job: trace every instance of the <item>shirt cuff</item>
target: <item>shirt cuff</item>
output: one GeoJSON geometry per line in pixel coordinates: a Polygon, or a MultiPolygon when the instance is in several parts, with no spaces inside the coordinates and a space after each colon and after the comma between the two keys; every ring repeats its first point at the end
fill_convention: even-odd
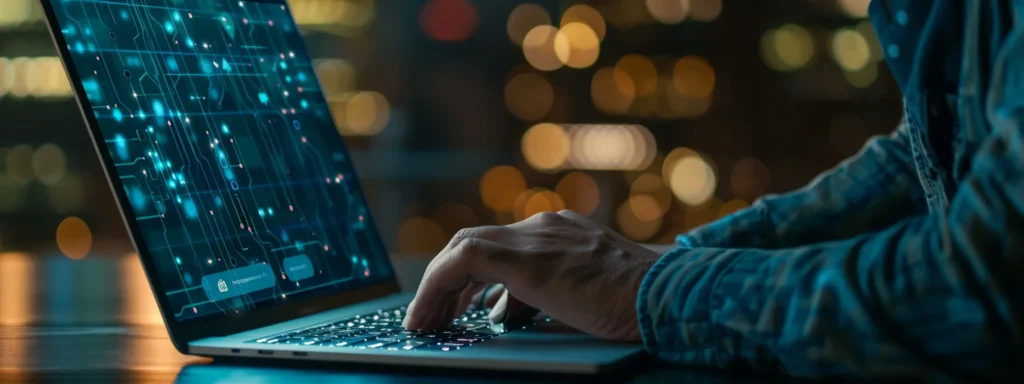
{"type": "MultiPolygon", "coordinates": [[[[642,281],[638,291],[637,308],[638,323],[643,342],[648,351],[656,353],[658,349],[658,341],[654,327],[654,322],[649,310],[650,305],[649,302],[650,293],[655,282],[666,268],[666,267],[685,254],[690,248],[682,246],[662,256],[648,271],[642,281]]],[[[685,235],[680,235],[681,240],[685,235]]]]}

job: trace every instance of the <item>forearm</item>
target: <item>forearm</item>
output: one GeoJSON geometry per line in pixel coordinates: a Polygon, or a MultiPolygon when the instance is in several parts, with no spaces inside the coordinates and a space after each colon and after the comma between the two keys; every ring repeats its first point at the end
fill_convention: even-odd
{"type": "Polygon", "coordinates": [[[912,164],[912,156],[905,138],[905,129],[902,125],[891,136],[872,138],[859,154],[820,176],[804,188],[785,194],[765,197],[747,209],[679,237],[679,244],[686,247],[718,247],[776,249],[843,239],[884,228],[903,219],[921,214],[926,209],[921,188],[912,164]],[[843,222],[841,226],[832,223],[843,222]]]}
{"type": "Polygon", "coordinates": [[[1024,271],[1016,256],[1024,251],[1013,239],[995,243],[979,235],[981,231],[1000,232],[978,224],[951,229],[943,217],[926,216],[907,220],[884,231],[837,242],[784,250],[678,249],[664,256],[650,271],[641,286],[638,301],[638,314],[646,347],[662,359],[689,364],[724,366],[739,362],[761,369],[811,377],[842,376],[868,376],[947,373],[957,377],[1000,374],[1012,369],[1021,358],[1022,286],[1017,281],[1024,271]]]}

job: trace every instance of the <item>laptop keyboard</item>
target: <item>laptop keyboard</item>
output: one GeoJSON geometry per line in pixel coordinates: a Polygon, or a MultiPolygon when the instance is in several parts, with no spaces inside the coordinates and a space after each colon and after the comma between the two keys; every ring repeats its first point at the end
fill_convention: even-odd
{"type": "Polygon", "coordinates": [[[454,351],[487,341],[509,331],[500,326],[490,326],[487,310],[470,310],[461,317],[454,320],[448,328],[426,331],[406,331],[402,325],[406,307],[379,310],[375,313],[360,315],[334,322],[295,330],[272,336],[249,341],[249,343],[266,344],[290,344],[310,346],[369,349],[454,351]]]}

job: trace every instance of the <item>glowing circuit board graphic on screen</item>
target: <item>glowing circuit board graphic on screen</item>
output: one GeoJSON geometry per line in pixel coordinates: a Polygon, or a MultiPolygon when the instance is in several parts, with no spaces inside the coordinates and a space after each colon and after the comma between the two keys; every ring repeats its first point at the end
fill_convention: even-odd
{"type": "Polygon", "coordinates": [[[177,319],[245,310],[260,302],[281,302],[301,296],[355,288],[390,278],[392,272],[368,217],[365,202],[355,183],[351,165],[314,76],[308,52],[285,5],[225,0],[54,0],[55,15],[72,57],[69,67],[78,75],[111,157],[143,235],[139,246],[148,248],[177,319]]]}

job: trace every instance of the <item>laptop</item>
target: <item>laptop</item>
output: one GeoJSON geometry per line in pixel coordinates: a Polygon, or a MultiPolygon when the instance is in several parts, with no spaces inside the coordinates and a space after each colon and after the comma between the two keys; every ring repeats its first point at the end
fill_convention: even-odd
{"type": "Polygon", "coordinates": [[[401,291],[342,137],[338,134],[306,47],[285,0],[41,0],[49,26],[107,176],[175,347],[183,354],[216,357],[321,361],[562,373],[595,373],[609,370],[642,353],[638,345],[605,342],[541,319],[514,328],[491,324],[482,310],[469,311],[446,328],[427,332],[405,331],[400,324],[412,295],[401,291]]]}

